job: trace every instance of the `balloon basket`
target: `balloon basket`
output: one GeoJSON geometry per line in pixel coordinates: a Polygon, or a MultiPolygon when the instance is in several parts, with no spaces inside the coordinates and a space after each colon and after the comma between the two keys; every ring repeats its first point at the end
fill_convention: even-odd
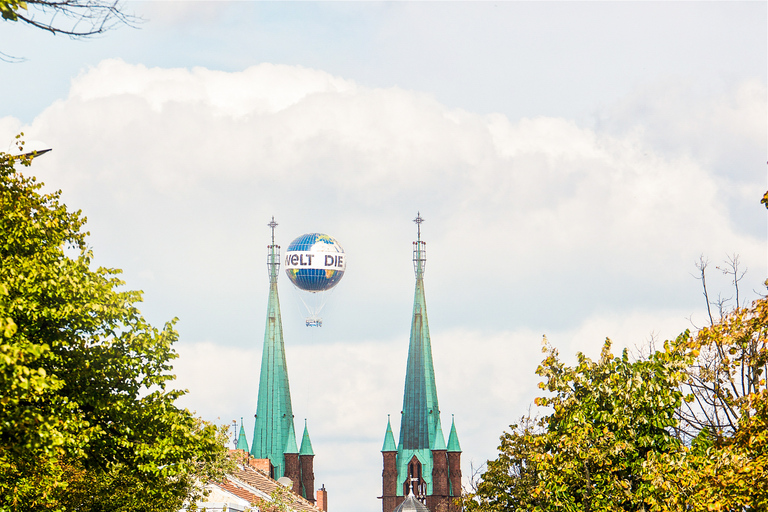
{"type": "Polygon", "coordinates": [[[311,317],[306,319],[306,326],[309,327],[322,327],[322,318],[311,317]]]}

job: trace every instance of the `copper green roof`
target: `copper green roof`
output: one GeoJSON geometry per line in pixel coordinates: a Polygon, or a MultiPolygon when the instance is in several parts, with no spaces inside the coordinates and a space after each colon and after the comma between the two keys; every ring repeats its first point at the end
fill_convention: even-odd
{"type": "Polygon", "coordinates": [[[305,426],[304,430],[300,449],[299,454],[302,455],[314,455],[310,438],[308,431],[307,424],[305,418],[305,426]]]}
{"type": "MultiPolygon", "coordinates": [[[[256,458],[269,458],[274,468],[274,479],[284,476],[285,465],[283,455],[293,429],[293,415],[289,385],[281,319],[277,283],[279,264],[279,247],[274,244],[274,230],[273,243],[269,247],[268,267],[270,284],[267,311],[267,316],[262,355],[256,416],[253,442],[250,453],[256,458]]],[[[293,433],[293,445],[297,444],[293,433]]],[[[277,225],[272,221],[271,226],[277,225]]]]}
{"type": "Polygon", "coordinates": [[[396,447],[392,430],[390,420],[388,414],[388,419],[387,430],[386,430],[384,443],[381,451],[386,452],[397,451],[397,447],[396,447]]]}
{"type": "Polygon", "coordinates": [[[403,495],[403,484],[407,478],[407,469],[409,461],[416,455],[422,465],[422,476],[426,483],[428,493],[432,492],[432,449],[434,445],[439,421],[439,408],[435,380],[423,279],[426,259],[425,243],[420,240],[420,225],[423,220],[419,215],[415,221],[419,227],[419,236],[414,245],[414,265],[416,276],[416,281],[404,394],[397,461],[398,469],[397,495],[403,495]]]}
{"type": "Polygon", "coordinates": [[[450,452],[461,452],[461,449],[458,438],[454,420],[452,418],[452,425],[451,430],[449,435],[449,439],[447,449],[450,452]]]}
{"type": "MultiPolygon", "coordinates": [[[[406,373],[399,446],[406,449],[430,449],[433,443],[436,420],[439,412],[429,331],[423,277],[423,262],[417,261],[417,276],[406,373]]],[[[421,253],[421,245],[417,245],[417,259],[421,253]]]]}
{"type": "Polygon", "coordinates": [[[288,435],[283,453],[286,454],[299,454],[299,449],[296,442],[296,437],[293,422],[291,422],[289,429],[288,435]]]}
{"type": "Polygon", "coordinates": [[[431,450],[446,450],[446,446],[444,436],[442,431],[441,424],[440,420],[439,415],[436,424],[436,428],[435,439],[431,450]]]}
{"type": "Polygon", "coordinates": [[[241,426],[239,434],[236,448],[242,450],[249,451],[248,444],[243,424],[241,419],[241,426]]]}

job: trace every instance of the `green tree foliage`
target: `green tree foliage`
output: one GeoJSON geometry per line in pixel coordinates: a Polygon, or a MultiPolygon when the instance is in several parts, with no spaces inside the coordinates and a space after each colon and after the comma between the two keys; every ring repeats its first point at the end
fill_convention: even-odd
{"type": "Polygon", "coordinates": [[[534,402],[548,413],[540,420],[525,418],[502,436],[498,459],[490,461],[474,492],[462,499],[467,510],[500,512],[591,511],[649,511],[680,512],[709,511],[754,512],[768,510],[768,383],[768,299],[763,297],[747,308],[738,308],[693,336],[686,332],[660,350],[632,361],[625,350],[620,358],[611,354],[608,340],[598,361],[593,361],[579,353],[576,366],[570,367],[561,362],[555,349],[545,345],[546,356],[536,373],[545,379],[539,386],[551,393],[534,402]],[[715,407],[727,421],[712,420],[715,407]],[[689,421],[694,409],[700,417],[697,421],[689,421]],[[703,404],[696,410],[690,405],[703,404]]]}
{"type": "Polygon", "coordinates": [[[665,453],[677,451],[680,443],[672,431],[677,423],[675,415],[684,397],[678,386],[685,377],[684,369],[689,357],[669,343],[646,359],[631,361],[626,350],[618,357],[611,354],[611,340],[606,340],[599,359],[595,362],[579,352],[577,366],[570,367],[562,363],[555,348],[545,345],[546,357],[536,372],[546,380],[539,385],[553,395],[536,399],[537,406],[550,409],[551,413],[538,421],[526,419],[522,427],[503,435],[500,458],[490,462],[476,493],[464,500],[468,510],[515,511],[519,510],[542,511],[554,510],[589,511],[641,510],[646,501],[647,486],[643,478],[643,463],[650,452],[665,453]]]}
{"type": "Polygon", "coordinates": [[[16,170],[15,165],[29,166],[31,158],[0,155],[0,510],[27,510],[39,507],[48,510],[144,510],[147,503],[173,511],[194,493],[195,478],[217,477],[225,467],[225,450],[218,428],[197,419],[188,411],[173,404],[183,392],[166,388],[173,375],[171,361],[177,356],[172,347],[178,336],[171,321],[159,330],[148,324],[134,305],[141,300],[140,292],[123,290],[118,269],[91,268],[92,253],[87,245],[82,212],[70,212],[60,201],[60,192],[42,193],[40,183],[16,170]]]}
{"type": "Polygon", "coordinates": [[[654,502],[656,509],[666,511],[687,511],[692,506],[699,510],[768,511],[768,484],[764,476],[768,470],[768,384],[766,378],[768,367],[768,299],[762,297],[747,308],[737,308],[713,325],[702,329],[687,344],[687,348],[699,357],[688,371],[687,389],[691,390],[698,408],[687,407],[681,413],[688,435],[696,435],[689,446],[683,446],[678,452],[650,458],[647,465],[657,497],[654,502]]]}

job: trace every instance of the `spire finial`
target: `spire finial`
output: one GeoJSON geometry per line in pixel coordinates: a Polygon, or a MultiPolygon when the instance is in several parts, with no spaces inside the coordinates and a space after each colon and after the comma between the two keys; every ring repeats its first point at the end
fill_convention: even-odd
{"type": "Polygon", "coordinates": [[[271,221],[268,225],[271,229],[272,233],[272,245],[274,245],[275,241],[275,229],[278,225],[279,224],[275,222],[274,217],[273,215],[271,221]]]}
{"type": "Polygon", "coordinates": [[[420,212],[417,212],[417,217],[412,221],[417,224],[417,240],[414,244],[414,269],[416,273],[417,279],[421,279],[423,275],[426,259],[425,242],[421,241],[420,230],[421,223],[423,223],[425,219],[421,217],[420,212]]]}
{"type": "Polygon", "coordinates": [[[269,250],[267,263],[268,267],[268,271],[270,279],[270,283],[276,283],[277,279],[280,255],[279,254],[279,247],[275,243],[275,229],[278,225],[273,215],[271,221],[266,225],[271,228],[271,245],[267,246],[269,250]]]}
{"type": "Polygon", "coordinates": [[[424,221],[424,219],[420,216],[420,212],[417,211],[417,217],[413,220],[417,225],[417,240],[420,241],[420,226],[424,221]]]}

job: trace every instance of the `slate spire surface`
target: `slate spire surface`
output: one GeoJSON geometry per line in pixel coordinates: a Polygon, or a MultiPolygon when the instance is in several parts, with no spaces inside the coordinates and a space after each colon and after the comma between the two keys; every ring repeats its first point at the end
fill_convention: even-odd
{"type": "Polygon", "coordinates": [[[272,230],[272,243],[268,247],[267,263],[269,279],[269,291],[267,311],[267,319],[264,338],[260,374],[258,398],[253,441],[250,453],[254,458],[269,458],[274,468],[274,479],[284,476],[285,470],[284,452],[287,445],[296,446],[293,416],[285,352],[277,284],[280,261],[280,247],[275,244],[274,233],[277,223],[273,219],[268,225],[272,230]],[[289,436],[293,436],[292,443],[289,436]]]}

